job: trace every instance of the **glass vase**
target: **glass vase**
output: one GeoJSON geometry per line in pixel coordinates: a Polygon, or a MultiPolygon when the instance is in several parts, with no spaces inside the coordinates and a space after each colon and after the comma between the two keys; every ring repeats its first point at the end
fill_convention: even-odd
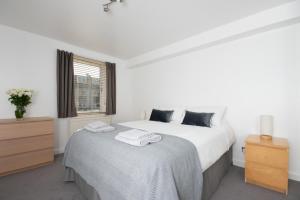
{"type": "Polygon", "coordinates": [[[25,111],[26,113],[25,107],[19,106],[17,106],[15,112],[15,116],[17,120],[23,119],[24,115],[25,111]]]}

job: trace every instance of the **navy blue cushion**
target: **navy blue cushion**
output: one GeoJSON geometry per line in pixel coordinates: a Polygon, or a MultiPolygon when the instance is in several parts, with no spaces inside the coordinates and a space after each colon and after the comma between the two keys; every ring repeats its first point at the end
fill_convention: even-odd
{"type": "Polygon", "coordinates": [[[211,127],[211,120],[214,114],[215,113],[198,113],[194,112],[186,111],[185,116],[183,120],[182,124],[189,125],[200,126],[207,127],[211,127]]]}
{"type": "Polygon", "coordinates": [[[152,121],[168,122],[170,122],[172,118],[173,111],[165,111],[153,109],[151,114],[150,119],[152,121]]]}

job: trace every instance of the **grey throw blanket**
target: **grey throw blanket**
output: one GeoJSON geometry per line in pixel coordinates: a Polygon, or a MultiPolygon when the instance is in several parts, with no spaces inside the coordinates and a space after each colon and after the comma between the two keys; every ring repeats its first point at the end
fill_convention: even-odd
{"type": "Polygon", "coordinates": [[[127,130],[131,128],[118,125],[114,125],[117,130],[107,133],[91,133],[83,129],[72,135],[66,147],[63,162],[65,166],[74,169],[90,185],[99,193],[101,200],[201,200],[203,176],[197,151],[194,145],[187,140],[173,136],[166,135],[162,135],[162,141],[141,147],[132,146],[113,139],[118,132],[127,130]]]}

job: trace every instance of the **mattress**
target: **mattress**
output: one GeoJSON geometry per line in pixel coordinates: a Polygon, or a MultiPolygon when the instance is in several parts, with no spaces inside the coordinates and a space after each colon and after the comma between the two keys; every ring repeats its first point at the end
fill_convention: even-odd
{"type": "Polygon", "coordinates": [[[194,126],[188,125],[184,125],[177,123],[165,123],[161,122],[144,120],[136,121],[121,123],[119,124],[125,126],[132,128],[140,129],[152,132],[165,134],[180,137],[189,141],[193,143],[197,149],[203,172],[211,166],[226,152],[227,152],[235,141],[235,137],[234,133],[231,128],[227,122],[222,123],[220,126],[210,128],[206,127],[194,126]]]}

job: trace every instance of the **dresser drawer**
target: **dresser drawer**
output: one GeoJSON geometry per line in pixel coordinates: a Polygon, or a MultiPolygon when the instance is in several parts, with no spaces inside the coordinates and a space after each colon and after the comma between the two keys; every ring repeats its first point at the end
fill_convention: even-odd
{"type": "Polygon", "coordinates": [[[0,174],[4,174],[12,171],[34,166],[53,161],[53,150],[51,149],[48,149],[44,150],[26,153],[22,154],[18,154],[13,156],[5,157],[0,158],[0,174]]]}
{"type": "Polygon", "coordinates": [[[246,182],[254,183],[262,186],[269,187],[281,192],[285,192],[287,191],[288,183],[288,174],[287,170],[283,169],[273,168],[269,167],[259,164],[250,162],[246,162],[246,171],[245,169],[246,182]]]}
{"type": "Polygon", "coordinates": [[[36,136],[32,137],[22,138],[7,140],[0,140],[0,158],[4,156],[14,155],[15,154],[28,152],[33,151],[50,148],[53,147],[53,135],[51,134],[49,135],[36,136]]]}
{"type": "Polygon", "coordinates": [[[53,133],[53,122],[54,121],[51,120],[47,121],[42,121],[27,123],[21,123],[5,124],[1,124],[0,127],[0,140],[4,140],[18,138],[34,136],[40,135],[44,135],[53,133]]]}
{"type": "Polygon", "coordinates": [[[254,162],[262,164],[273,167],[281,168],[286,169],[288,166],[288,149],[274,148],[267,147],[249,144],[246,144],[246,161],[254,162]]]}

